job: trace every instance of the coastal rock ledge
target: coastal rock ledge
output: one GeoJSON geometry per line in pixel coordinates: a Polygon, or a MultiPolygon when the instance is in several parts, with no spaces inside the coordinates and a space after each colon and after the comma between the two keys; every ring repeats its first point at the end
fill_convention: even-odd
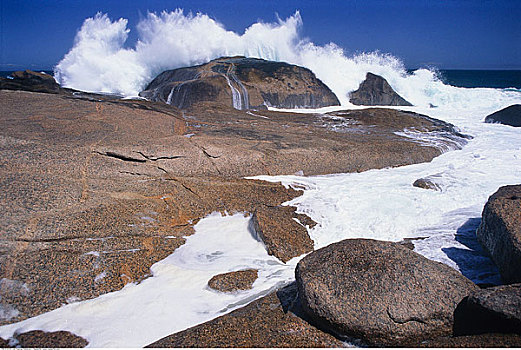
{"type": "Polygon", "coordinates": [[[225,106],[231,106],[240,110],[265,108],[269,106],[284,108],[316,108],[341,105],[333,92],[307,68],[280,62],[238,56],[220,58],[201,65],[165,71],[157,76],[139,95],[153,101],[160,101],[182,109],[189,109],[192,105],[204,102],[216,102],[225,106]]]}
{"type": "Polygon", "coordinates": [[[510,185],[501,187],[489,198],[483,210],[481,223],[476,233],[479,241],[489,253],[499,269],[503,282],[507,284],[521,282],[521,237],[521,185],[510,185]]]}
{"type": "Polygon", "coordinates": [[[477,289],[476,285],[456,271],[442,263],[431,261],[416,253],[396,243],[363,239],[348,239],[320,249],[308,255],[299,262],[295,271],[299,298],[303,309],[311,319],[323,328],[342,336],[358,338],[374,346],[415,346],[424,340],[452,335],[454,310],[464,297],[477,289]]]}

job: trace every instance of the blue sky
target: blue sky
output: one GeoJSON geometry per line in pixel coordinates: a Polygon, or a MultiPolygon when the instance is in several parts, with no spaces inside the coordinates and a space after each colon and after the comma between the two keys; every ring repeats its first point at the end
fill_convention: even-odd
{"type": "Polygon", "coordinates": [[[0,70],[28,68],[35,69],[50,69],[72,48],[75,35],[85,18],[93,16],[99,11],[109,14],[111,19],[128,18],[130,31],[129,44],[136,40],[134,26],[149,11],[173,10],[180,7],[187,11],[205,13],[222,23],[227,29],[242,33],[246,27],[257,21],[274,22],[277,15],[284,19],[299,10],[304,23],[302,34],[317,44],[336,43],[350,53],[378,50],[401,58],[408,68],[432,65],[442,69],[521,69],[521,0],[502,1],[456,0],[434,1],[415,0],[405,1],[384,0],[304,1],[240,0],[185,0],[181,1],[149,0],[139,1],[121,0],[0,0],[0,70]]]}

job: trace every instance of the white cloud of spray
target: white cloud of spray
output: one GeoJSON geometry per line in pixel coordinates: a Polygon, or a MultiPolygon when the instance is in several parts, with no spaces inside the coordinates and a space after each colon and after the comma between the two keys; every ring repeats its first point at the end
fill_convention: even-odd
{"type": "Polygon", "coordinates": [[[332,43],[323,46],[317,45],[302,37],[299,32],[304,23],[298,11],[286,19],[279,19],[274,23],[254,23],[241,34],[226,30],[222,24],[204,14],[184,14],[183,10],[178,9],[172,12],[150,13],[137,24],[138,40],[133,48],[124,47],[129,33],[127,19],[110,20],[107,14],[98,13],[95,17],[86,19],[76,36],[74,46],[55,67],[55,78],[64,86],[86,91],[118,93],[127,96],[135,96],[158,74],[164,70],[204,63],[218,57],[239,55],[287,62],[309,68],[336,94],[343,105],[349,105],[348,93],[358,88],[368,71],[383,76],[398,93],[415,105],[439,105],[459,103],[463,109],[467,104],[475,104],[481,94],[477,89],[460,89],[445,85],[438,80],[434,72],[426,69],[420,69],[408,75],[402,62],[392,55],[375,52],[347,56],[343,49],[332,43]]]}

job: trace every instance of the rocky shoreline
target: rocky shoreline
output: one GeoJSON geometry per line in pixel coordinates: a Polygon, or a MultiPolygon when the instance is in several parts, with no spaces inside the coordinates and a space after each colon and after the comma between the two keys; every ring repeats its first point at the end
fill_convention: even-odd
{"type": "MultiPolygon", "coordinates": [[[[183,109],[161,102],[130,100],[63,89],[45,76],[26,72],[0,84],[0,112],[0,202],[4,210],[0,240],[0,285],[2,314],[0,325],[11,324],[57,308],[67,303],[94,298],[150,277],[150,266],[171,254],[192,234],[196,223],[213,212],[250,214],[255,231],[269,253],[284,262],[310,252],[297,266],[297,282],[233,312],[155,342],[151,347],[342,347],[345,340],[376,346],[435,346],[449,344],[476,346],[484,338],[469,331],[453,335],[454,312],[463,300],[479,288],[448,267],[430,261],[397,244],[365,240],[349,240],[315,251],[306,229],[316,224],[309,217],[281,204],[301,195],[302,191],[242,177],[263,174],[290,174],[311,175],[362,171],[427,162],[447,150],[462,148],[468,138],[448,123],[414,113],[382,108],[302,114],[248,108],[282,101],[279,83],[259,85],[258,63],[235,58],[217,62],[209,67],[219,78],[217,99],[196,98],[183,109]],[[241,79],[252,97],[254,87],[262,100],[237,109],[222,73],[230,78],[232,73],[241,79]],[[398,256],[412,268],[385,273],[397,279],[381,280],[378,274],[365,281],[370,264],[380,272],[398,256]],[[418,135],[436,136],[436,142],[425,144],[418,135]],[[393,294],[391,299],[377,298],[377,283],[385,295],[393,294]],[[344,298],[348,298],[362,314],[353,314],[344,298]],[[346,313],[363,322],[353,326],[353,320],[344,320],[346,313]],[[357,280],[344,280],[355,271],[361,271],[357,280]],[[321,258],[325,251],[338,258],[321,258]],[[347,264],[345,257],[352,256],[354,266],[347,264]],[[385,304],[380,307],[368,294],[385,304]],[[306,275],[315,268],[320,275],[306,275]],[[370,256],[364,267],[358,262],[370,256]],[[388,248],[389,254],[375,259],[388,248]],[[380,325],[385,331],[376,330],[372,325],[380,325]],[[359,296],[342,289],[356,290],[359,296]]],[[[86,342],[67,332],[55,333],[18,334],[9,342],[0,345],[83,347],[86,342]]],[[[230,275],[218,276],[210,284],[225,293],[248,288],[256,278],[255,271],[239,271],[230,275]]],[[[291,80],[292,95],[283,101],[307,101],[306,93],[294,88],[298,82],[283,69],[294,73],[297,68],[268,64],[271,80],[291,80]]],[[[491,335],[490,339],[499,339],[507,345],[520,346],[520,337],[491,335]]],[[[202,73],[187,80],[213,77],[202,73]]],[[[166,81],[170,92],[179,86],[166,81]]],[[[498,329],[486,329],[481,333],[497,333],[498,329]]],[[[169,77],[187,76],[174,72],[169,77]]]]}

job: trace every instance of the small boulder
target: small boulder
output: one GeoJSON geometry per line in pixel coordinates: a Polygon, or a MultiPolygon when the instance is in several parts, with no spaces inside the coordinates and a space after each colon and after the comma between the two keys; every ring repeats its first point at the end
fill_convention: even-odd
{"type": "Polygon", "coordinates": [[[412,104],[407,101],[396,93],[389,84],[383,77],[368,72],[364,81],[360,85],[358,90],[350,93],[350,102],[355,105],[378,106],[412,106],[412,104]]]}
{"type": "Polygon", "coordinates": [[[489,115],[485,118],[485,123],[499,123],[516,127],[521,127],[521,104],[515,104],[493,113],[489,115]]]}
{"type": "Polygon", "coordinates": [[[260,240],[264,243],[269,254],[274,256],[284,262],[286,262],[293,258],[312,251],[314,246],[313,242],[309,236],[306,228],[294,220],[294,208],[290,207],[270,207],[265,206],[257,208],[252,218],[253,229],[260,240]]]}
{"type": "Polygon", "coordinates": [[[235,271],[214,276],[209,280],[208,285],[211,288],[223,292],[234,292],[240,290],[246,290],[251,289],[253,284],[258,277],[258,270],[254,269],[249,269],[247,270],[235,271]]]}
{"type": "Polygon", "coordinates": [[[426,178],[419,178],[421,179],[417,179],[413,184],[414,187],[433,190],[437,191],[441,191],[441,187],[430,179],[426,178]]]}
{"type": "Polygon", "coordinates": [[[466,298],[462,302],[458,307],[455,313],[454,334],[459,335],[469,335],[487,333],[516,333],[521,334],[521,284],[513,284],[493,287],[479,290],[473,292],[466,298]]]}
{"type": "Polygon", "coordinates": [[[511,185],[501,187],[489,198],[483,210],[481,223],[476,233],[479,241],[488,252],[498,268],[504,283],[508,284],[513,283],[521,283],[521,238],[521,185],[511,185]]]}
{"type": "Polygon", "coordinates": [[[476,285],[456,271],[442,263],[431,261],[397,243],[362,239],[348,239],[315,251],[303,258],[298,264],[296,270],[296,280],[303,309],[318,324],[324,328],[341,335],[355,337],[377,346],[401,346],[415,344],[423,340],[452,334],[454,310],[465,296],[477,289],[476,285]]]}
{"type": "Polygon", "coordinates": [[[88,345],[88,341],[67,331],[45,332],[37,330],[35,331],[31,331],[15,335],[15,337],[18,341],[20,347],[25,348],[83,348],[88,345]]]}

